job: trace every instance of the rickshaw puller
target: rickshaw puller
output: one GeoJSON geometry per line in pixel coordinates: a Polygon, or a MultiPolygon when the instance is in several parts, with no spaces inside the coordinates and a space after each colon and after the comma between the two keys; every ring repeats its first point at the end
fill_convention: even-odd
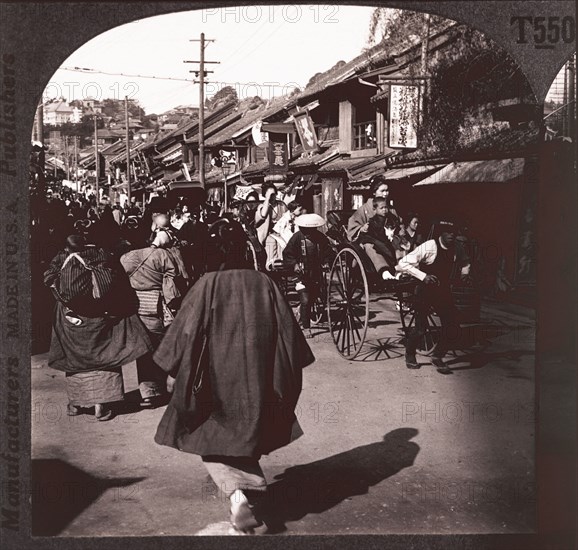
{"type": "Polygon", "coordinates": [[[438,223],[438,237],[425,242],[399,261],[397,270],[411,275],[421,281],[416,288],[415,299],[415,325],[406,338],[405,344],[406,348],[405,354],[406,366],[411,369],[420,368],[415,355],[419,341],[424,336],[427,325],[427,315],[432,308],[440,318],[439,340],[431,361],[441,374],[451,374],[451,369],[444,363],[443,358],[447,352],[449,335],[459,335],[459,324],[451,290],[450,281],[456,262],[461,270],[461,277],[466,278],[469,274],[470,265],[462,248],[455,245],[455,225],[447,220],[438,223]]]}

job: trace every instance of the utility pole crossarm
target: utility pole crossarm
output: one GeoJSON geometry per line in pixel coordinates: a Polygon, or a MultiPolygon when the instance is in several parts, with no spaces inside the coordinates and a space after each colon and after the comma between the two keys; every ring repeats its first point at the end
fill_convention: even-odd
{"type": "Polygon", "coordinates": [[[204,97],[205,75],[215,72],[205,70],[205,64],[220,64],[220,61],[205,61],[205,52],[206,44],[210,42],[215,42],[215,39],[205,39],[204,33],[201,33],[200,39],[191,39],[190,42],[200,42],[200,61],[183,60],[184,63],[188,63],[199,64],[199,70],[188,71],[195,74],[199,79],[193,83],[199,83],[199,145],[199,164],[198,168],[199,174],[199,180],[202,187],[205,188],[205,167],[204,128],[204,97]]]}

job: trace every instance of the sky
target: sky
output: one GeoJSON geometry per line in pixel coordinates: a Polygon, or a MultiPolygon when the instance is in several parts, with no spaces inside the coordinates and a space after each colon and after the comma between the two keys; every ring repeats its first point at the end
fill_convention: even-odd
{"type": "Polygon", "coordinates": [[[140,75],[189,80],[195,79],[190,70],[198,68],[198,64],[186,64],[184,60],[199,61],[200,42],[190,42],[204,32],[206,39],[215,39],[206,46],[204,59],[221,63],[204,67],[215,72],[207,76],[206,93],[208,98],[226,84],[234,86],[240,99],[257,95],[265,99],[291,92],[295,86],[303,88],[314,73],[326,71],[340,60],[348,61],[358,55],[367,44],[369,24],[372,8],[347,6],[313,5],[285,5],[281,6],[248,6],[180,12],[141,20],[110,30],[89,41],[70,56],[54,74],[45,90],[44,99],[62,96],[69,101],[91,97],[97,98],[138,99],[147,114],[159,114],[179,105],[199,105],[199,86],[190,82],[175,80],[160,80],[64,70],[75,67],[125,75],[140,75]]]}

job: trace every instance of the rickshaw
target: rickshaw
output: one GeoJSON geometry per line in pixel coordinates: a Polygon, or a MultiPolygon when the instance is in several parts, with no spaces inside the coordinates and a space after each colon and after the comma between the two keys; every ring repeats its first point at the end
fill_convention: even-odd
{"type": "MultiPolygon", "coordinates": [[[[327,212],[327,235],[336,247],[337,253],[328,274],[327,285],[327,311],[329,330],[339,355],[351,361],[359,356],[367,340],[367,335],[371,317],[370,302],[388,300],[394,303],[399,315],[400,324],[397,328],[398,344],[415,325],[415,291],[418,281],[413,277],[404,275],[398,279],[384,280],[378,275],[372,262],[361,245],[350,242],[347,238],[347,222],[353,211],[341,211],[327,212]]],[[[429,356],[434,352],[439,338],[440,320],[432,309],[427,315],[425,332],[418,347],[418,353],[429,356]]],[[[430,239],[434,229],[432,225],[430,239]]]]}

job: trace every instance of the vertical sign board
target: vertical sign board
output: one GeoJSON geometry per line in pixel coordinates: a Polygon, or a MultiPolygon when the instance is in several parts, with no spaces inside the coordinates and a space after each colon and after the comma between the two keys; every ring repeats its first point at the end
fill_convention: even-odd
{"type": "Polygon", "coordinates": [[[420,91],[419,86],[415,85],[399,84],[390,84],[390,94],[388,143],[390,148],[417,148],[417,128],[419,119],[420,91]]]}
{"type": "Polygon", "coordinates": [[[270,173],[277,173],[275,174],[286,173],[288,170],[288,155],[287,134],[269,133],[269,163],[270,173]]]}
{"type": "Polygon", "coordinates": [[[304,151],[318,151],[318,142],[313,123],[307,111],[304,111],[293,115],[296,128],[304,151]]]}

